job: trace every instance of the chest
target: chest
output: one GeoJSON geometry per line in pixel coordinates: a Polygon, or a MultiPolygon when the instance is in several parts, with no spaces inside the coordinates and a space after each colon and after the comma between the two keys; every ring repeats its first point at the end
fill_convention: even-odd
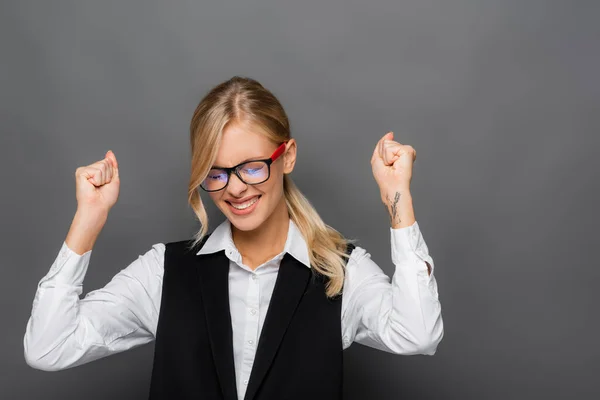
{"type": "Polygon", "coordinates": [[[189,255],[170,244],[166,251],[161,304],[156,337],[153,382],[156,391],[199,392],[223,393],[224,398],[231,399],[245,392],[247,398],[281,398],[282,394],[302,394],[302,399],[307,389],[314,390],[304,383],[322,375],[323,379],[317,386],[323,398],[337,398],[323,393],[338,393],[341,380],[342,343],[340,326],[341,296],[331,299],[326,297],[324,281],[309,268],[288,254],[284,256],[276,273],[264,276],[238,271],[231,274],[230,261],[223,252],[213,253],[203,256],[189,255]],[[236,379],[236,365],[246,346],[249,350],[248,377],[241,380],[245,390],[238,391],[236,379]]]}

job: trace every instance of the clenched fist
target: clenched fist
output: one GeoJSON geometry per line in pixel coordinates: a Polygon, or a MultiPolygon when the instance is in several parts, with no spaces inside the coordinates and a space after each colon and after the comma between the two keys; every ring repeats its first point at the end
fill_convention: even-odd
{"type": "Polygon", "coordinates": [[[393,132],[388,132],[379,140],[374,150],[371,161],[374,178],[379,186],[382,193],[392,193],[399,190],[408,190],[412,177],[413,164],[416,159],[416,150],[411,146],[402,144],[393,140],[394,139],[393,132]]]}
{"type": "Polygon", "coordinates": [[[106,154],[105,158],[90,165],[77,168],[75,173],[76,183],[76,197],[78,205],[78,209],[93,212],[107,213],[116,202],[118,198],[120,181],[117,161],[113,152],[109,150],[106,154]]]}

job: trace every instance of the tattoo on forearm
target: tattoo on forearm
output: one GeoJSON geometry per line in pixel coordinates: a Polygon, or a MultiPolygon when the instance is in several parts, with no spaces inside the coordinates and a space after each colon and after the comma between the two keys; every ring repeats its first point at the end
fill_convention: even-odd
{"type": "Polygon", "coordinates": [[[389,196],[386,195],[386,198],[389,204],[389,209],[387,204],[385,204],[386,208],[386,210],[390,216],[390,220],[391,224],[395,224],[394,223],[397,218],[397,223],[401,222],[400,216],[398,212],[398,204],[401,194],[397,191],[394,196],[394,201],[390,200],[389,196]]]}
{"type": "Polygon", "coordinates": [[[384,202],[384,205],[386,212],[388,215],[390,219],[390,223],[392,224],[393,223],[387,203],[384,202]]]}

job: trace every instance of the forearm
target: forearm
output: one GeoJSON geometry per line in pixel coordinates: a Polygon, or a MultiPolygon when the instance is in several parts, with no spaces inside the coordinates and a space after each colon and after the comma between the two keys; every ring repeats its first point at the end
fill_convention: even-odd
{"type": "Polygon", "coordinates": [[[103,228],[107,219],[107,214],[105,213],[94,212],[83,209],[78,209],[76,212],[65,241],[69,248],[79,255],[82,255],[93,248],[95,242],[103,228]]]}
{"type": "Polygon", "coordinates": [[[392,228],[395,229],[411,226],[415,221],[415,216],[412,198],[409,188],[397,188],[399,189],[383,192],[381,194],[381,198],[383,203],[390,218],[390,223],[392,228]]]}
{"type": "Polygon", "coordinates": [[[83,332],[78,316],[79,310],[79,297],[82,293],[81,283],[85,274],[91,253],[80,256],[73,253],[63,244],[60,254],[54,262],[48,274],[39,281],[32,308],[31,315],[27,324],[24,340],[25,357],[29,365],[36,368],[46,370],[57,370],[70,366],[74,359],[78,359],[84,351],[80,343],[76,343],[75,339],[84,337],[76,332],[83,332]]]}
{"type": "MultiPolygon", "coordinates": [[[[409,188],[401,188],[390,192],[382,192],[381,197],[390,218],[391,227],[394,229],[404,228],[413,225],[416,220],[413,205],[412,197],[409,188]]],[[[426,261],[425,264],[429,275],[431,273],[431,267],[426,261]]]]}

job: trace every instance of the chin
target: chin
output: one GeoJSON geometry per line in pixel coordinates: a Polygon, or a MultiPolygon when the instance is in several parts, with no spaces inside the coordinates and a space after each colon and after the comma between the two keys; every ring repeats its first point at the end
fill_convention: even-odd
{"type": "Polygon", "coordinates": [[[240,221],[240,220],[234,218],[230,218],[229,220],[234,227],[240,231],[250,232],[256,229],[261,225],[263,221],[261,220],[253,219],[252,221],[248,220],[244,220],[240,221]]]}

